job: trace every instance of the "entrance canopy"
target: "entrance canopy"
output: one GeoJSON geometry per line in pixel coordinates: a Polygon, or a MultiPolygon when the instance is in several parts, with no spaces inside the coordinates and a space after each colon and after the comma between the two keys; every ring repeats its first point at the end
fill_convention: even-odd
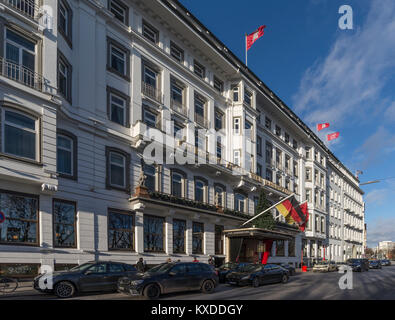
{"type": "Polygon", "coordinates": [[[293,240],[295,233],[282,232],[282,231],[269,230],[258,228],[241,228],[239,229],[224,230],[225,235],[230,238],[238,237],[247,238],[251,238],[259,240],[293,240]]]}

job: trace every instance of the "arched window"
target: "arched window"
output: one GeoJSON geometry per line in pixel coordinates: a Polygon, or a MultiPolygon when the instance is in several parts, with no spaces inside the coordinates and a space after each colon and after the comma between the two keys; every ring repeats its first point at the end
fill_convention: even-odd
{"type": "Polygon", "coordinates": [[[185,197],[185,174],[182,172],[177,170],[172,170],[171,175],[171,194],[176,197],[180,198],[185,197]]]}
{"type": "Polygon", "coordinates": [[[225,201],[226,199],[225,187],[221,185],[217,184],[215,184],[214,187],[215,196],[214,197],[215,204],[222,207],[225,207],[226,205],[225,201]]]}
{"type": "Polygon", "coordinates": [[[151,165],[144,164],[144,175],[146,176],[145,185],[151,193],[156,191],[156,170],[155,166],[151,165]]]}
{"type": "Polygon", "coordinates": [[[195,200],[201,202],[205,202],[205,183],[201,180],[195,180],[195,200]]]}

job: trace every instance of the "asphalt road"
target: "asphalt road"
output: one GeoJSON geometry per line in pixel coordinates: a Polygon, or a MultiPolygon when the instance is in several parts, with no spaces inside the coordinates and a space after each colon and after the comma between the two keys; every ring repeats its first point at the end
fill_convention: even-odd
{"type": "MultiPolygon", "coordinates": [[[[378,270],[370,270],[369,272],[357,273],[353,273],[353,289],[347,289],[343,290],[339,288],[339,279],[344,275],[336,272],[326,273],[299,273],[295,276],[291,277],[288,283],[284,284],[275,284],[263,285],[258,288],[248,287],[237,287],[221,284],[213,294],[203,294],[199,292],[192,292],[177,294],[165,295],[160,298],[163,300],[274,300],[280,300],[284,299],[297,300],[380,300],[395,299],[395,265],[378,270]]],[[[137,297],[131,297],[117,293],[109,294],[88,294],[80,295],[67,300],[138,300],[143,298],[137,297]]],[[[41,294],[27,287],[24,292],[18,295],[17,293],[12,296],[0,296],[0,301],[6,299],[41,300],[53,300],[58,299],[54,295],[41,294]]]]}

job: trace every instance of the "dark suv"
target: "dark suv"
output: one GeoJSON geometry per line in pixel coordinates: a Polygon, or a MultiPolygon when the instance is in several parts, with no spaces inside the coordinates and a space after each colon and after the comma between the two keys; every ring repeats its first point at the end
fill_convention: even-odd
{"type": "Polygon", "coordinates": [[[123,263],[104,261],[97,262],[89,262],[75,267],[69,270],[53,272],[39,275],[34,280],[33,287],[37,290],[43,292],[56,294],[59,298],[67,298],[71,297],[78,292],[85,292],[116,291],[119,278],[134,275],[137,271],[135,267],[131,265],[123,263]],[[52,281],[52,289],[50,284],[52,281]]]}
{"type": "Polygon", "coordinates": [[[363,272],[364,271],[369,271],[369,263],[368,259],[348,259],[347,261],[347,265],[351,267],[353,271],[363,272]]]}
{"type": "Polygon", "coordinates": [[[139,273],[131,277],[124,277],[118,280],[118,292],[125,293],[131,295],[142,295],[150,299],[156,299],[162,294],[186,291],[200,290],[204,293],[212,293],[219,282],[218,276],[213,266],[207,264],[194,262],[186,263],[178,262],[180,263],[165,263],[154,267],[143,274],[139,273]]]}

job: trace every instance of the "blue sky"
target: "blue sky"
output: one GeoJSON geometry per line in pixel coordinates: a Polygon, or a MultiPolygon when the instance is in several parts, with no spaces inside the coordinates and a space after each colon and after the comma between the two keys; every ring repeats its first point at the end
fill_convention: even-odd
{"type": "MultiPolygon", "coordinates": [[[[325,134],[340,131],[340,138],[326,144],[353,173],[358,169],[364,172],[360,177],[361,182],[395,177],[395,70],[395,0],[250,0],[242,2],[234,0],[180,0],[186,7],[231,50],[244,62],[245,57],[244,34],[253,32],[261,25],[266,25],[265,35],[255,43],[248,53],[248,66],[313,129],[317,123],[330,122],[331,127],[319,135],[324,142],[325,134]],[[346,4],[353,8],[354,30],[342,30],[338,27],[339,7],[346,4]]],[[[374,246],[381,240],[395,240],[395,183],[395,178],[364,186],[366,206],[366,221],[368,225],[368,246],[374,246]]]]}

